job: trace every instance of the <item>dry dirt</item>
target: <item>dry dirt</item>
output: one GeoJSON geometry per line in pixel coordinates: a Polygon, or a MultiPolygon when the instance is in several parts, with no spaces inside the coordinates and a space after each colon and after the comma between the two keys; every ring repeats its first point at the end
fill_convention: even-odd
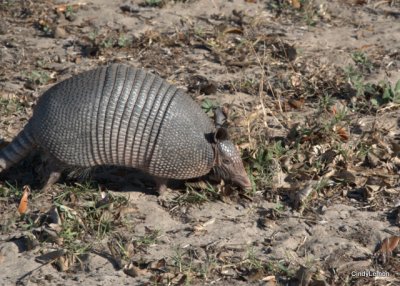
{"type": "Polygon", "coordinates": [[[97,170],[90,176],[67,177],[47,193],[40,193],[39,174],[43,160],[36,153],[0,175],[0,285],[400,285],[400,139],[400,1],[293,1],[229,0],[155,1],[147,0],[119,1],[0,1],[0,7],[0,148],[6,145],[26,123],[40,94],[53,84],[80,72],[105,63],[120,62],[147,69],[188,91],[206,111],[215,104],[229,105],[229,120],[232,137],[242,150],[245,163],[254,183],[253,191],[245,194],[221,185],[213,187],[192,188],[172,187],[162,198],[155,195],[147,179],[131,170],[97,170]],[[21,216],[17,211],[25,184],[30,186],[29,209],[21,216]]]}

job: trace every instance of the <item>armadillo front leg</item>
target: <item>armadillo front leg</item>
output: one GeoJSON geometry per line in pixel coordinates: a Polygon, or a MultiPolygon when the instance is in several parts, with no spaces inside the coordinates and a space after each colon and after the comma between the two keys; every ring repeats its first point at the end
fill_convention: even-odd
{"type": "Polygon", "coordinates": [[[167,184],[168,180],[163,178],[159,178],[157,177],[155,178],[156,186],[156,190],[160,196],[164,194],[167,190],[167,184]]]}
{"type": "Polygon", "coordinates": [[[49,191],[53,184],[54,184],[60,179],[63,169],[61,163],[51,155],[47,153],[44,158],[44,162],[45,166],[43,172],[43,178],[46,178],[46,181],[42,189],[44,191],[49,191]]]}

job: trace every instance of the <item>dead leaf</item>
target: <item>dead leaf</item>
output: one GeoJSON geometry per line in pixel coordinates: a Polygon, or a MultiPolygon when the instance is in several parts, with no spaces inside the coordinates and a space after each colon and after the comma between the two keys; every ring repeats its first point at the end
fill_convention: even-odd
{"type": "Polygon", "coordinates": [[[167,265],[167,263],[165,259],[163,257],[162,259],[155,261],[151,262],[149,266],[149,269],[156,270],[160,270],[164,271],[166,269],[167,265]]]}
{"type": "Polygon", "coordinates": [[[389,238],[385,238],[382,242],[380,250],[382,252],[389,253],[391,254],[393,250],[397,247],[400,241],[400,236],[393,236],[389,238]]]}
{"type": "Polygon", "coordinates": [[[60,257],[56,259],[56,260],[54,263],[57,268],[62,272],[65,272],[70,269],[73,264],[74,264],[76,260],[76,256],[72,254],[67,254],[65,255],[60,257]]]}
{"type": "Polygon", "coordinates": [[[215,218],[211,218],[211,219],[203,223],[199,223],[194,226],[193,229],[194,233],[198,235],[207,233],[206,227],[209,225],[213,224],[215,222],[215,218]]]}
{"type": "Polygon", "coordinates": [[[257,269],[252,272],[246,277],[248,279],[246,280],[253,283],[259,281],[260,281],[264,278],[263,277],[265,274],[263,269],[257,269]]]}
{"type": "Polygon", "coordinates": [[[295,109],[301,109],[304,105],[304,98],[297,100],[293,99],[289,99],[288,102],[289,106],[290,106],[295,109]]]}
{"type": "Polygon", "coordinates": [[[243,32],[243,30],[235,27],[226,27],[228,28],[224,29],[223,33],[226,34],[233,34],[231,33],[238,34],[242,34],[243,32]]]}
{"type": "Polygon", "coordinates": [[[180,273],[178,273],[171,281],[173,285],[183,285],[187,282],[188,278],[186,274],[180,273]]]}
{"type": "Polygon", "coordinates": [[[337,126],[335,129],[336,132],[343,141],[347,141],[349,139],[349,135],[347,131],[344,127],[337,126]]]}
{"type": "Polygon", "coordinates": [[[381,243],[380,247],[377,252],[381,253],[382,257],[382,262],[385,263],[386,263],[388,256],[389,258],[392,254],[393,250],[395,250],[399,244],[400,240],[400,236],[394,236],[386,238],[381,242],[381,243]]]}
{"type": "Polygon", "coordinates": [[[353,0],[353,3],[357,5],[362,5],[367,4],[368,1],[366,0],[353,0]]]}
{"type": "Polygon", "coordinates": [[[301,76],[299,74],[295,74],[291,76],[291,83],[293,87],[297,87],[301,86],[301,76]]]}
{"type": "Polygon", "coordinates": [[[334,175],[334,179],[335,179],[339,181],[343,181],[349,183],[355,184],[357,183],[356,176],[354,173],[348,170],[347,170],[341,169],[343,170],[337,170],[334,175]]]}
{"type": "Polygon", "coordinates": [[[224,276],[233,277],[237,275],[237,273],[231,266],[227,266],[229,267],[223,268],[220,272],[220,274],[224,276]]]}
{"type": "Polygon", "coordinates": [[[135,265],[131,262],[130,263],[124,266],[123,269],[124,273],[132,277],[136,277],[141,276],[148,275],[149,273],[147,269],[141,269],[135,265]]]}
{"type": "Polygon", "coordinates": [[[21,215],[25,214],[28,208],[28,197],[30,193],[30,187],[27,185],[26,184],[23,188],[23,194],[20,201],[18,209],[18,211],[21,215]]]}
{"type": "Polygon", "coordinates": [[[267,276],[262,279],[262,281],[267,282],[273,282],[275,286],[276,280],[276,276],[272,275],[273,276],[267,276]]]}
{"type": "Polygon", "coordinates": [[[301,7],[301,4],[299,0],[291,0],[291,4],[293,8],[298,9],[302,8],[301,7]]]}

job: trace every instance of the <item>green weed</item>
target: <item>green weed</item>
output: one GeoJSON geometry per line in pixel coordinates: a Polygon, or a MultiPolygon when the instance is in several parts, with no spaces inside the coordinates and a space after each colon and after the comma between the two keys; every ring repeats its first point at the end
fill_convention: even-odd
{"type": "Polygon", "coordinates": [[[50,80],[50,76],[47,71],[34,70],[26,74],[26,76],[28,83],[35,85],[43,85],[47,84],[50,80]]]}

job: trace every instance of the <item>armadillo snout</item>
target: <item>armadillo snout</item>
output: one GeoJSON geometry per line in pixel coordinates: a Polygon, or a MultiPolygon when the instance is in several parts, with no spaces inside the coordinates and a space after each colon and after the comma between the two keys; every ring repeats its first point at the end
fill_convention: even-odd
{"type": "Polygon", "coordinates": [[[235,146],[230,140],[225,140],[217,142],[216,147],[217,156],[216,165],[214,166],[214,170],[215,174],[225,181],[233,183],[235,185],[237,185],[243,189],[251,189],[252,185],[250,180],[243,165],[243,163],[239,152],[235,146]]]}

